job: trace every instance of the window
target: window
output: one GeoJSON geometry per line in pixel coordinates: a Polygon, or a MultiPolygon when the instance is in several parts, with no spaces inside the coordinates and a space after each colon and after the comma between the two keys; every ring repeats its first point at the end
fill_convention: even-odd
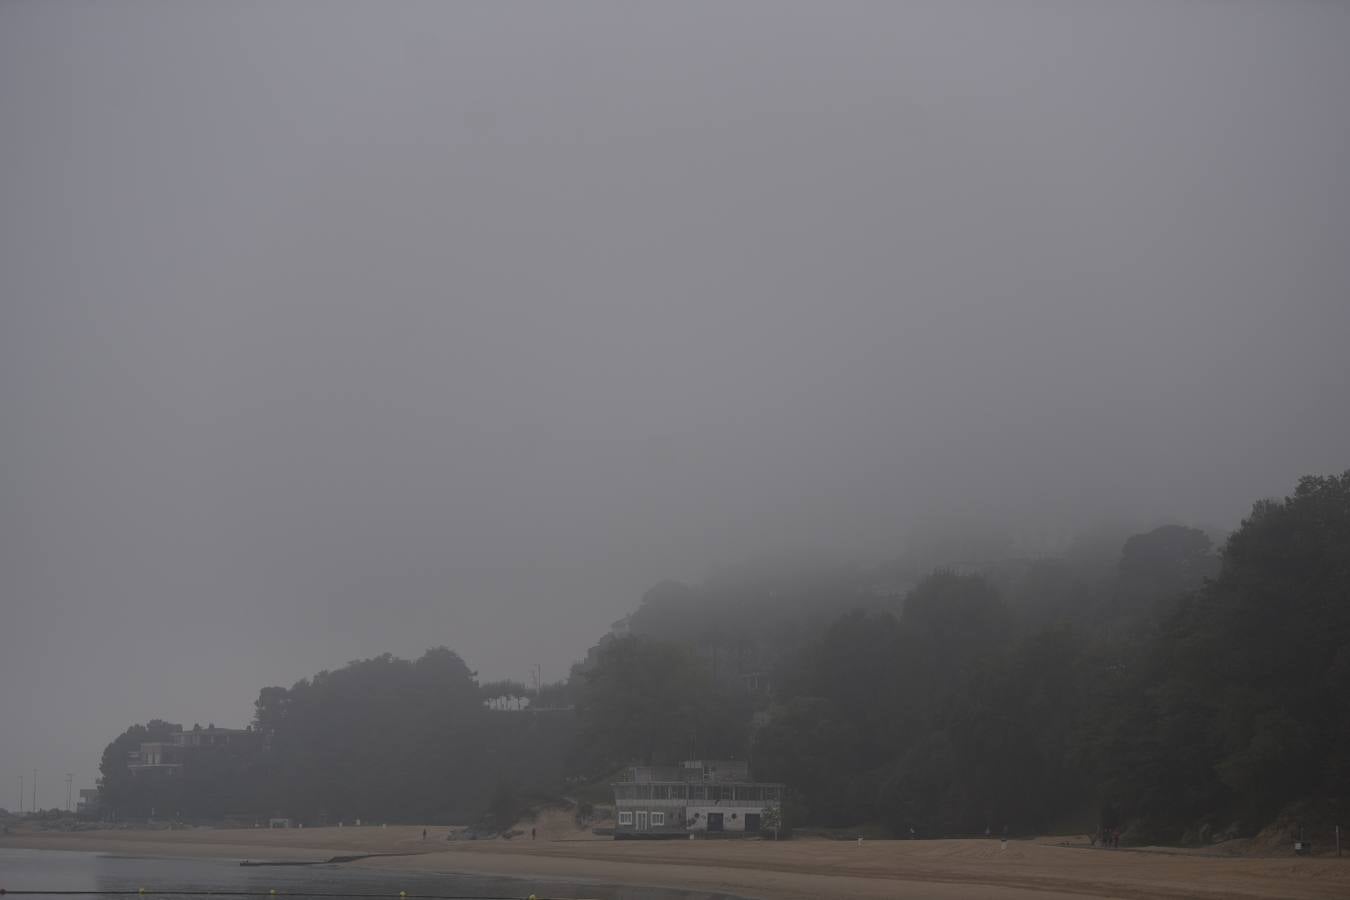
{"type": "Polygon", "coordinates": [[[651,826],[663,826],[665,823],[665,819],[664,812],[656,811],[651,813],[651,826]]]}
{"type": "Polygon", "coordinates": [[[633,813],[630,811],[622,811],[618,813],[618,825],[633,825],[633,813]]]}

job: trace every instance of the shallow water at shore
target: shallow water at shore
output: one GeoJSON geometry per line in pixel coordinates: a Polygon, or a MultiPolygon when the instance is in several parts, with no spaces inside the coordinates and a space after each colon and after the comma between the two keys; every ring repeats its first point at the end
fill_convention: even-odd
{"type": "Polygon", "coordinates": [[[122,891],[134,899],[142,887],[151,900],[188,900],[190,891],[239,891],[268,896],[273,889],[280,895],[303,893],[320,900],[348,893],[397,898],[401,890],[410,895],[467,898],[525,898],[532,894],[540,898],[595,898],[599,900],[736,900],[728,895],[587,883],[531,880],[464,875],[407,874],[361,869],[332,864],[297,867],[241,867],[236,860],[218,859],[142,857],[83,852],[0,848],[0,887],[8,891],[122,891]]]}

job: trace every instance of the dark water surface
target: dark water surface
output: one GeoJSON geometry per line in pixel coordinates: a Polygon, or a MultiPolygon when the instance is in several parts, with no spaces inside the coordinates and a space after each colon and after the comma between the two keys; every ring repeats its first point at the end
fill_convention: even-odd
{"type": "Polygon", "coordinates": [[[405,874],[340,865],[321,865],[301,867],[240,867],[237,860],[217,859],[132,857],[81,852],[0,848],[0,888],[10,891],[128,891],[130,900],[138,900],[137,890],[146,889],[146,900],[193,900],[186,891],[242,891],[259,893],[266,900],[269,892],[314,894],[329,898],[342,894],[371,894],[398,900],[399,893],[464,898],[527,898],[531,893],[540,898],[595,898],[599,900],[736,900],[728,895],[576,882],[547,881],[465,875],[405,874]]]}

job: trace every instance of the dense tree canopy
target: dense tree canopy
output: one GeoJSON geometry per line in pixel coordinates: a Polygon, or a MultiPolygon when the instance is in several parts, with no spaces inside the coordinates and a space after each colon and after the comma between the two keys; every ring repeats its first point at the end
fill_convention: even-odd
{"type": "Polygon", "coordinates": [[[826,825],[880,819],[899,831],[965,832],[1006,825],[1029,831],[1065,821],[1133,824],[1140,838],[1179,840],[1190,830],[1257,829],[1291,801],[1313,797],[1346,804],[1350,759],[1350,479],[1346,476],[1303,479],[1290,499],[1260,502],[1216,559],[1203,532],[1169,525],[1125,541],[1114,583],[1086,585],[1057,563],[1032,565],[1011,589],[1018,602],[1006,608],[989,582],[940,571],[909,592],[899,615],[847,616],[787,661],[772,719],[755,736],[755,759],[765,771],[794,783],[812,816],[826,825]]]}
{"type": "MultiPolygon", "coordinates": [[[[562,774],[528,749],[552,725],[487,710],[474,676],[458,655],[442,647],[430,650],[414,662],[386,654],[303,680],[290,688],[266,687],[256,700],[254,725],[259,740],[232,747],[194,751],[169,797],[166,778],[135,777],[126,769],[127,752],[150,740],[165,740],[178,727],[158,721],[128,730],[104,751],[103,787],[105,799],[124,816],[145,816],[154,805],[162,815],[192,818],[286,815],[308,820],[466,821],[482,813],[497,779],[525,785],[532,781],[526,769],[541,772],[545,781],[556,782],[562,774]]],[[[559,733],[570,737],[574,730],[563,726],[559,733]]]]}
{"type": "Polygon", "coordinates": [[[1303,479],[1290,499],[1260,502],[1226,544],[1217,576],[1184,599],[1158,626],[1132,674],[1123,715],[1112,730],[1111,795],[1126,813],[1152,823],[1163,838],[1193,818],[1235,818],[1248,826],[1261,824],[1292,799],[1319,795],[1342,805],[1348,800],[1343,776],[1350,753],[1346,724],[1350,706],[1350,474],[1303,479]]]}
{"type": "Polygon", "coordinates": [[[737,755],[744,750],[745,712],[716,681],[694,653],[678,645],[634,635],[607,641],[599,650],[591,666],[582,671],[579,704],[584,755],[592,771],[600,773],[631,762],[670,764],[688,757],[737,755]]]}
{"type": "Polygon", "coordinates": [[[435,648],[414,662],[386,655],[362,661],[299,682],[288,691],[260,695],[257,723],[269,723],[271,777],[282,808],[321,818],[410,819],[436,820],[478,807],[483,801],[481,778],[475,774],[484,764],[484,710],[473,674],[458,656],[445,648],[435,648]]]}

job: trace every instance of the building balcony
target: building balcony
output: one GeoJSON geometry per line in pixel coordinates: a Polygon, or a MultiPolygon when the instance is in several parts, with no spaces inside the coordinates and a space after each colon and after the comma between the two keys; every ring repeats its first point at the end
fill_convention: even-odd
{"type": "Polygon", "coordinates": [[[715,786],[676,784],[649,784],[628,782],[614,784],[612,789],[617,803],[635,803],[669,800],[681,805],[761,805],[781,802],[783,786],[775,783],[752,783],[736,785],[719,785],[715,786]]]}

